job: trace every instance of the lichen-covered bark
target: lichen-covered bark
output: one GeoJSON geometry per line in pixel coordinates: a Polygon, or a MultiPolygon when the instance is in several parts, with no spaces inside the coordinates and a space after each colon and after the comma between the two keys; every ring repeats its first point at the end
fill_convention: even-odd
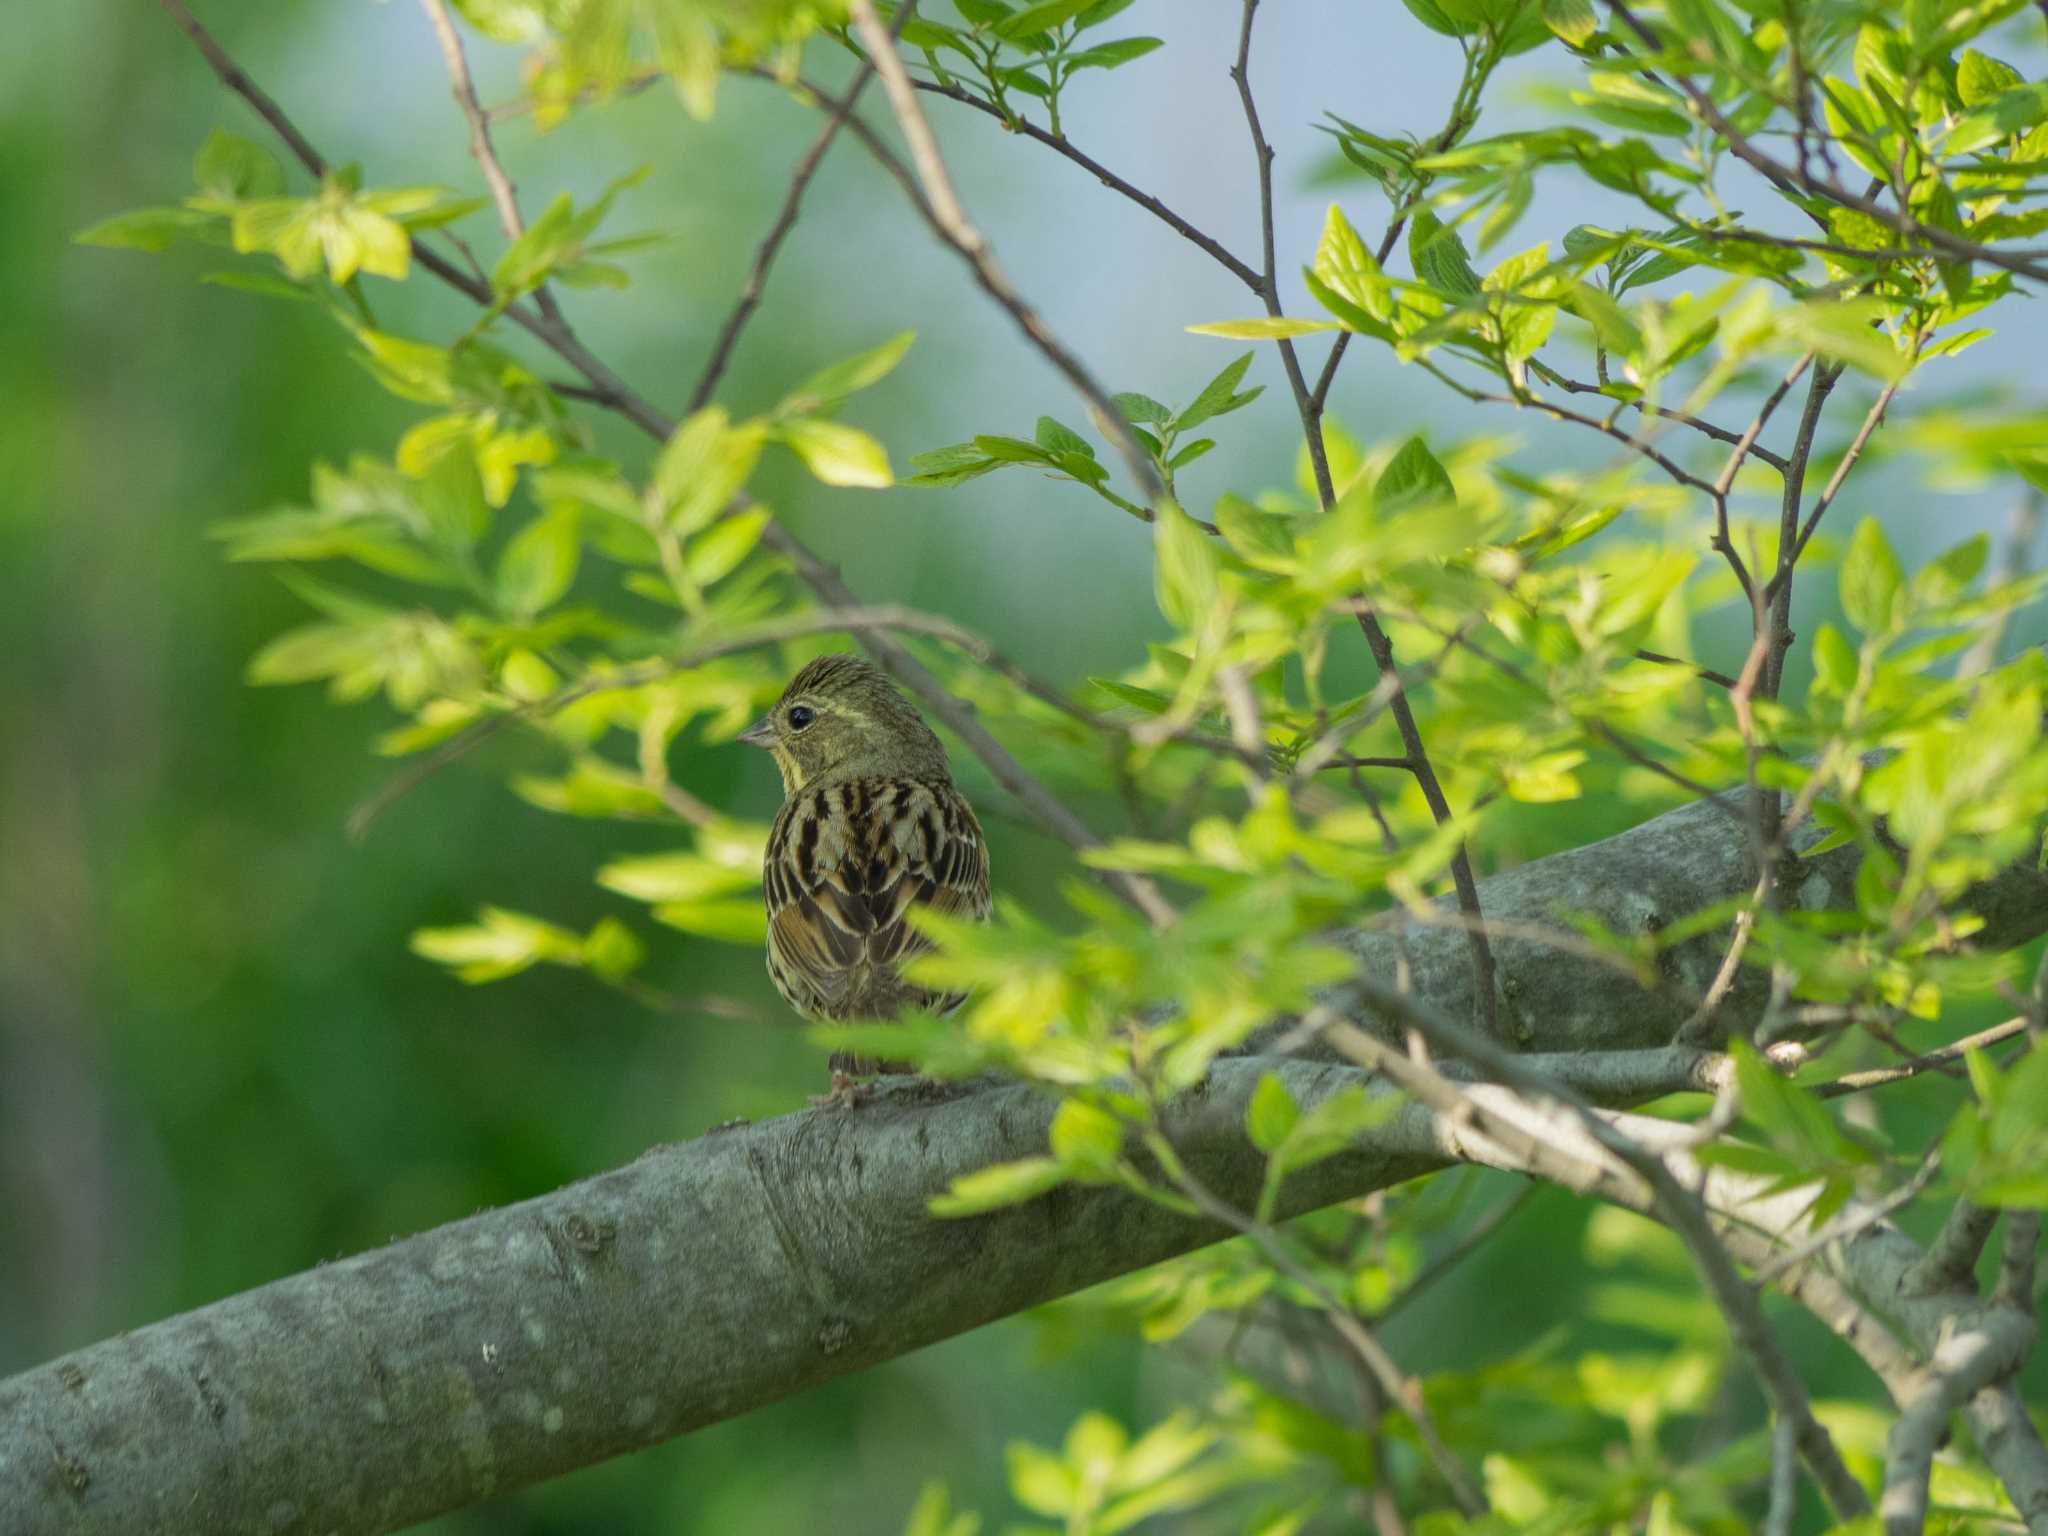
{"type": "MultiPolygon", "coordinates": [[[[1108,1188],[1066,1188],[1006,1211],[952,1223],[929,1218],[924,1204],[961,1172],[1044,1151],[1049,1104],[1025,1086],[979,1084],[938,1096],[899,1092],[856,1110],[817,1110],[656,1150],[626,1168],[227,1299],[0,1382],[0,1532],[16,1536],[387,1531],[681,1433],[1215,1240],[1221,1232],[1108,1188]]],[[[1666,1044],[1691,1003],[1583,960],[1508,940],[1497,948],[1515,1037],[1557,1076],[1604,1104],[1628,1104],[1687,1083],[1696,1057],[1666,1044]]],[[[1624,931],[1658,924],[1745,890],[1749,880],[1740,835],[1717,809],[1696,806],[1482,884],[1488,915],[1551,922],[1583,910],[1624,931]]],[[[1206,1085],[1173,1105],[1169,1130],[1193,1169],[1225,1200],[1251,1202],[1264,1164],[1242,1135],[1245,1104],[1261,1071],[1278,1069],[1304,1104],[1361,1075],[1338,1064],[1256,1058],[1221,1062],[1206,1085]]],[[[1351,1150],[1295,1177],[1283,1205],[1290,1214],[1388,1185],[1442,1164],[1445,1155],[1412,1106],[1351,1150]]],[[[1434,1006],[1476,1023],[1469,951],[1456,931],[1413,929],[1406,938],[1417,992],[1434,1006]]],[[[1991,944],[2014,944],[2048,927],[2048,877],[2020,868],[1981,893],[1991,944]]],[[[1855,854],[1847,849],[1818,861],[1803,898],[1851,890],[1855,854]]],[[[1679,948],[1671,964],[1696,988],[1720,954],[1709,938],[1679,948]]],[[[1362,934],[1356,947],[1373,975],[1392,975],[1393,940],[1362,934]]],[[[1755,993],[1738,988],[1730,1011],[1755,1007],[1755,993]]]]}
{"type": "MultiPolygon", "coordinates": [[[[1744,792],[1738,791],[1684,806],[1608,839],[1529,863],[1479,883],[1487,921],[1569,929],[1581,914],[1626,937],[1653,933],[1721,901],[1747,895],[1755,878],[1743,816],[1744,792]]],[[[1501,996],[1500,1027],[1508,1045],[1534,1051],[1639,1049],[1669,1043],[1706,992],[1727,948],[1725,926],[1672,945],[1660,959],[1666,986],[1646,991],[1623,971],[1574,958],[1531,938],[1499,935],[1493,945],[1501,996]]],[[[1458,929],[1410,924],[1399,938],[1388,928],[1360,929],[1348,941],[1367,975],[1391,979],[1404,945],[1416,992],[1454,1020],[1481,1023],[1469,946],[1458,929]]],[[[1971,893],[1965,904],[1986,921],[1975,942],[1992,951],[2023,942],[2048,924],[2048,874],[2026,861],[1971,893]]],[[[1860,850],[1847,845],[1805,860],[1788,882],[1787,905],[1807,910],[1852,909],[1860,850]]],[[[1768,993],[1768,973],[1745,965],[1722,1008],[1729,1020],[1758,1018],[1768,993]]],[[[1822,830],[1811,823],[1794,841],[1795,851],[1816,843],[1822,830]]],[[[1437,905],[1448,918],[1457,910],[1448,897],[1437,905]]]]}

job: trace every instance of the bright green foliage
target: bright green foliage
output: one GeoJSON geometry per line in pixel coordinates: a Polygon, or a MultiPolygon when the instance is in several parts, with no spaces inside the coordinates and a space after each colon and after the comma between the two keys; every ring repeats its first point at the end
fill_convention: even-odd
{"type": "MultiPolygon", "coordinates": [[[[921,51],[935,80],[989,106],[1010,121],[1020,117],[1019,94],[1043,104],[1052,134],[1061,134],[1061,94],[1083,70],[1116,70],[1164,46],[1160,38],[1134,35],[1106,37],[1096,30],[1128,9],[1133,0],[969,0],[955,5],[960,24],[948,25],[927,14],[918,14],[902,25],[903,42],[921,51]]],[[[893,6],[877,7],[893,19],[893,6]]]]}
{"type": "Polygon", "coordinates": [[[585,94],[604,101],[642,81],[666,77],[693,118],[711,117],[721,71],[768,59],[781,68],[793,67],[798,47],[817,27],[843,19],[844,6],[836,0],[454,0],[457,9],[478,29],[498,41],[532,45],[535,51],[529,86],[537,122],[545,129],[559,124],[585,94]]]}
{"type": "MultiPolygon", "coordinates": [[[[1010,466],[1038,468],[1048,478],[1081,484],[1116,507],[1143,520],[1150,520],[1150,511],[1107,488],[1109,468],[1099,461],[1096,449],[1081,434],[1052,417],[1041,416],[1032,439],[992,435],[914,455],[911,462],[918,471],[907,484],[946,489],[1010,466]]],[[[1181,438],[1198,426],[1251,404],[1265,388],[1237,389],[1255,354],[1245,353],[1224,368],[1177,411],[1148,396],[1126,391],[1111,397],[1128,430],[1154,466],[1169,496],[1175,495],[1175,473],[1213,449],[1216,440],[1208,437],[1181,438]]]]}
{"type": "MultiPolygon", "coordinates": [[[[1218,1217],[1166,1134],[1166,1105],[1259,1031],[1311,1013],[1357,966],[1341,931],[1368,922],[1434,923],[1461,849],[1485,873],[1698,796],[1738,787],[1725,834],[1752,849],[1859,847],[1855,889],[1775,888],[1615,934],[1567,914],[1513,942],[1592,950],[1652,986],[1671,945],[1740,926],[1740,963],[1770,975],[1771,1010],[1740,1029],[1809,1039],[1816,1062],[1795,1082],[1746,1039],[1731,1041],[1740,1113],[1698,1157],[1810,1198],[1817,1219],[1907,1179],[1920,1151],[1810,1086],[1899,1041],[1940,1038],[2022,976],[2018,955],[1974,948],[1973,885],[2039,850],[2048,810],[2048,660],[2004,640],[2045,582],[1992,564],[1982,537],[1924,559],[1851,510],[1869,456],[1941,483],[2048,489],[2048,413],[1944,398],[1939,363],[1985,335],[2048,231],[2048,95],[2016,67],[2017,4],[1779,6],[1686,0],[1642,8],[1650,40],[1589,0],[1404,0],[1407,15],[1463,64],[1442,124],[1329,121],[1331,202],[1298,291],[1309,307],[1190,326],[1263,346],[1152,394],[1117,392],[1096,436],[1147,458],[1164,494],[1111,487],[1118,457],[1059,416],[913,455],[910,485],[945,490],[1011,467],[1079,486],[1147,525],[1158,640],[1060,710],[977,650],[911,642],[1025,766],[1106,830],[1046,901],[1001,892],[987,924],[911,909],[933,946],[910,974],[970,998],[952,1019],[887,1019],[815,1036],[951,1077],[1005,1071],[1056,1100],[1044,1151],[960,1177],[930,1210],[966,1219],[1071,1185],[1116,1186],[1185,1214],[1218,1217]],[[1263,351],[1338,342],[1409,387],[1519,409],[1520,438],[1452,435],[1420,411],[1362,443],[1312,405],[1293,485],[1193,486],[1210,430],[1302,362],[1263,351]],[[1430,810],[1394,694],[1362,661],[1361,620],[1384,636],[1449,812],[1430,810]],[[1528,53],[1534,125],[1480,134],[1481,110],[1500,65],[1528,53]],[[1737,145],[1852,179],[1841,196],[1737,177],[1737,145]],[[1538,187],[1573,176],[1608,195],[1612,224],[1550,227],[1538,187]],[[1090,877],[1111,870],[1157,882],[1174,920],[1147,922],[1090,877]],[[1533,453],[1537,432],[1611,450],[1605,461],[1533,453]]],[[[274,562],[318,616],[258,650],[250,678],[387,701],[380,751],[458,754],[513,726],[546,756],[505,770],[514,794],[562,816],[663,825],[671,846],[591,861],[599,888],[691,938],[758,947],[761,827],[705,805],[671,774],[676,748],[728,743],[822,639],[750,487],[768,449],[801,462],[809,496],[894,483],[887,449],[837,413],[906,359],[907,331],[790,386],[760,415],[707,403],[640,463],[612,462],[516,340],[505,311],[548,283],[622,283],[597,230],[629,175],[583,206],[559,197],[490,263],[490,304],[451,340],[402,337],[374,319],[358,275],[411,278],[413,240],[470,207],[433,188],[366,189],[344,169],[297,198],[267,151],[217,133],[183,205],[112,218],[79,238],[151,251],[191,239],[266,258],[254,284],[323,305],[371,376],[422,415],[393,442],[313,470],[306,501],[217,525],[229,559],[274,562]]],[[[1623,1336],[1568,1355],[1552,1338],[1427,1376],[1419,1387],[1435,1431],[1482,1482],[1492,1513],[1459,1516],[1410,1405],[1231,1364],[1214,1395],[1138,1434],[1090,1412],[1056,1450],[1014,1443],[1007,1464],[1024,1531],[1118,1532],[1204,1508],[1267,1536],[1334,1528],[1385,1490],[1421,1536],[1517,1530],[1735,1533],[1754,1528],[1769,1441],[1734,1388],[1726,1332],[1668,1239],[1606,1214],[1587,1228],[1588,1316],[1623,1336]]],[[[1245,1239],[1124,1281],[1089,1300],[1155,1341],[1194,1337],[1206,1317],[1339,1350],[1332,1319],[1383,1324],[1411,1298],[1470,1188],[1442,1178],[1274,1228],[1288,1180],[1404,1110],[1396,1093],[1350,1085],[1304,1101],[1267,1074],[1242,1119],[1267,1173],[1245,1239]]],[[[703,116],[722,72],[771,58],[788,73],[813,30],[845,42],[839,5],[777,0],[463,0],[478,29],[537,49],[528,91],[542,124],[660,74],[703,116]]],[[[1159,45],[1101,33],[1127,0],[962,0],[903,29],[926,82],[1018,121],[1029,96],[1060,137],[1062,93],[1159,45]]],[[[2048,1206],[2048,1055],[1970,1059],[1970,1098],[1945,1121],[1937,1190],[1998,1205],[2048,1206]]],[[[611,915],[584,931],[492,906],[474,924],[418,931],[414,950],[469,983],[560,965],[630,989],[657,945],[611,915]]],[[[980,1522],[929,1488],[910,1519],[913,1536],[972,1536],[980,1522]]],[[[1976,1463],[1958,1449],[1942,1475],[1958,1503],[1978,1497],[1976,1463]]],[[[986,809],[1006,804],[955,742],[953,759],[986,809]]]]}
{"type": "Polygon", "coordinates": [[[1953,1120],[1942,1148],[1945,1169],[1957,1180],[1964,1195],[1983,1204],[2048,1209],[2048,1053],[2037,1050],[2003,1073],[1980,1052],[1969,1056],[1970,1079],[1976,1099],[1953,1120]]]}
{"type": "Polygon", "coordinates": [[[643,167],[616,180],[589,206],[578,211],[567,193],[559,195],[504,252],[492,273],[492,285],[501,302],[509,302],[554,279],[574,287],[603,286],[623,289],[631,281],[623,269],[599,258],[642,248],[664,237],[645,234],[591,242],[590,237],[609,213],[617,194],[645,179],[652,167],[643,167]]]}

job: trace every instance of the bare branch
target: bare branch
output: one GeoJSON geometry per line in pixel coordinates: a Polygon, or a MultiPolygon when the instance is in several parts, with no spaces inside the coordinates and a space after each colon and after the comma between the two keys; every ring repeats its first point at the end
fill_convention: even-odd
{"type": "Polygon", "coordinates": [[[1812,1091],[1824,1098],[1844,1096],[1905,1080],[1927,1071],[1944,1068],[1961,1059],[1971,1050],[1985,1049],[2027,1031],[2028,1020],[2017,1018],[1988,1028],[1897,1065],[1851,1073],[1828,1083],[1817,1085],[1812,1091]]]}
{"type": "MultiPolygon", "coordinates": [[[[445,0],[420,0],[434,30],[448,70],[453,95],[468,124],[472,156],[477,160],[490,192],[502,229],[509,241],[519,239],[525,229],[513,185],[495,151],[486,114],[476,95],[463,46],[445,0]]],[[[535,302],[542,314],[559,323],[562,318],[550,291],[543,284],[534,291],[535,302]]]]}
{"type": "Polygon", "coordinates": [[[995,118],[1010,132],[1018,133],[1041,144],[1088,172],[1104,185],[1139,206],[1210,257],[1255,292],[1260,291],[1260,275],[1221,244],[1156,197],[1143,191],[1075,146],[1069,139],[1052,133],[1023,117],[1005,117],[996,107],[947,82],[912,79],[915,88],[935,94],[995,118]]]}
{"type": "MultiPolygon", "coordinates": [[[[1231,70],[1251,138],[1257,166],[1263,264],[1259,291],[1269,316],[1283,315],[1277,287],[1272,179],[1273,149],[1263,133],[1248,70],[1258,0],[1243,0],[1238,51],[1231,70]]],[[[1452,819],[1452,812],[1429,757],[1388,636],[1369,606],[1361,606],[1355,615],[1383,684],[1390,688],[1388,703],[1414,775],[1435,823],[1441,827],[1452,819]]],[[[1467,847],[1462,839],[1449,863],[1461,908],[1476,922],[1465,931],[1488,1028],[1496,1027],[1498,1011],[1496,971],[1477,896],[1476,881],[1467,847]]],[[[1279,341],[1281,360],[1295,401],[1321,507],[1328,511],[1337,501],[1322,434],[1320,410],[1306,382],[1292,340],[1279,341]]]]}
{"type": "MultiPolygon", "coordinates": [[[[757,249],[741,291],[718,336],[684,410],[692,415],[709,403],[728,364],[741,333],[761,299],[769,272],[782,246],[796,223],[805,191],[873,75],[872,62],[863,59],[840,101],[829,110],[826,122],[794,166],[779,212],[757,249]]],[[[893,40],[914,14],[916,0],[902,0],[889,32],[893,40]]]]}
{"type": "MultiPolygon", "coordinates": [[[[968,263],[979,284],[1010,316],[1042,355],[1066,378],[1089,406],[1099,429],[1115,443],[1148,509],[1165,493],[1156,468],[1113,403],[1082,363],[1053,336],[1037,313],[1019,297],[997,265],[983,236],[967,217],[952,186],[941,155],[893,41],[870,0],[851,0],[850,15],[867,54],[880,76],[915,163],[924,211],[942,239],[968,263]]],[[[863,138],[873,152],[879,141],[863,138]]]]}
{"type": "MultiPolygon", "coordinates": [[[[1626,407],[1686,426],[1715,441],[1739,447],[1740,453],[1766,464],[1782,474],[1787,466],[1783,457],[1757,444],[1753,437],[1735,433],[1691,414],[1654,404],[1639,398],[1621,403],[1626,407]]],[[[1572,394],[1595,394],[1608,398],[1599,385],[1565,377],[1545,367],[1540,371],[1547,382],[1572,394]]]]}

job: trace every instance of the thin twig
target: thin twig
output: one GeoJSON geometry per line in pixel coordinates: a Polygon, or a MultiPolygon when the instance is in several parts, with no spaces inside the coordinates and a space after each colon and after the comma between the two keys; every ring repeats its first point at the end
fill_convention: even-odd
{"type": "Polygon", "coordinates": [[[1729,520],[1728,498],[1743,461],[1783,400],[1815,359],[1815,354],[1809,352],[1798,359],[1764,400],[1747,428],[1724,462],[1723,468],[1710,492],[1714,502],[1716,525],[1711,544],[1729,564],[1745,597],[1754,605],[1756,600],[1754,580],[1732,539],[1729,520]]]}
{"type": "Polygon", "coordinates": [[[1530,1181],[1513,1197],[1497,1204],[1461,1236],[1455,1245],[1429,1262],[1372,1320],[1382,1327],[1407,1304],[1423,1295],[1487,1241],[1504,1225],[1527,1206],[1544,1186],[1530,1181]]]}
{"type": "Polygon", "coordinates": [[[1790,1419],[1778,1414],[1773,1420],[1772,1453],[1768,1505],[1760,1536],[1793,1536],[1797,1505],[1798,1449],[1796,1427],[1790,1419]]]}
{"type": "Polygon", "coordinates": [[[1692,671],[1695,675],[1724,689],[1732,689],[1736,684],[1736,679],[1704,665],[1684,658],[1674,657],[1646,649],[1637,648],[1633,653],[1636,659],[1657,664],[1683,667],[1692,671]]]}
{"type": "MultiPolygon", "coordinates": [[[[1731,445],[1739,445],[1743,454],[1756,459],[1783,474],[1785,459],[1748,438],[1691,414],[1654,404],[1639,398],[1620,402],[1624,406],[1684,425],[1715,441],[1731,445]]],[[[1544,368],[1541,375],[1551,384],[1572,394],[1591,394],[1611,398],[1599,385],[1571,379],[1544,368]]]]}
{"type": "MultiPolygon", "coordinates": [[[[687,401],[685,414],[694,414],[710,401],[734,351],[738,338],[760,301],[771,268],[784,242],[795,226],[806,189],[874,73],[872,62],[863,58],[840,100],[828,111],[827,120],[794,167],[776,218],[760,243],[737,300],[721,328],[710,355],[687,401]]],[[[890,37],[897,38],[914,13],[915,0],[903,0],[891,22],[890,37]]]]}
{"type": "MultiPolygon", "coordinates": [[[[1791,556],[1794,565],[1803,553],[1814,532],[1865,448],[1872,434],[1882,422],[1888,407],[1898,390],[1900,384],[1896,380],[1886,385],[1869,411],[1818,500],[1798,532],[1791,556]]],[[[1784,579],[1790,581],[1790,566],[1785,569],[1784,579]]],[[[1773,577],[1773,587],[1779,578],[1773,577]]]]}
{"type": "Polygon", "coordinates": [[[1256,293],[1260,287],[1259,274],[1210,235],[1201,230],[1156,197],[1140,189],[1073,145],[1070,140],[1052,133],[1022,117],[1006,117],[997,107],[948,82],[913,79],[912,83],[917,89],[935,94],[993,117],[1007,129],[1036,141],[1093,175],[1099,182],[1150,213],[1210,257],[1256,293]]]}
{"type": "MultiPolygon", "coordinates": [[[[420,0],[434,30],[448,70],[453,95],[469,127],[471,153],[480,166],[507,240],[517,241],[526,229],[518,205],[515,189],[495,150],[486,113],[477,98],[462,42],[444,0],[420,0]]],[[[562,317],[551,293],[543,283],[534,290],[535,306],[549,319],[561,323],[562,317]]]]}
{"type": "MultiPolygon", "coordinates": [[[[879,73],[916,168],[921,210],[942,239],[967,262],[979,285],[1002,307],[1041,353],[1081,395],[1095,417],[1098,429],[1116,445],[1148,511],[1165,492],[1157,468],[1109,397],[1077,357],[1055,338],[1036,311],[1021,299],[997,265],[984,237],[968,219],[954,190],[935,139],[917,101],[915,89],[872,0],[851,0],[850,16],[868,56],[879,73]]],[[[862,140],[873,151],[880,150],[879,141],[864,135],[862,140]]]]}
{"type": "Polygon", "coordinates": [[[1909,1079],[1931,1070],[1939,1070],[1964,1057],[1969,1051],[1989,1048],[2026,1031],[2029,1022],[2023,1016],[1988,1028],[1896,1065],[1850,1073],[1826,1083],[1815,1085],[1811,1091],[1823,1098],[1841,1097],[1909,1079]]]}
{"type": "MultiPolygon", "coordinates": [[[[1843,370],[1843,365],[1822,363],[1814,369],[1784,476],[1776,568],[1762,595],[1769,608],[1768,617],[1761,603],[1757,611],[1757,633],[1769,635],[1769,649],[1755,693],[1761,698],[1776,700],[1792,638],[1788,623],[1793,595],[1791,577],[1799,555],[1798,523],[1806,470],[1823,409],[1843,370]]],[[[1766,819],[1767,839],[1775,836],[1775,824],[1766,819]]]]}
{"type": "Polygon", "coordinates": [[[1449,1486],[1460,1509],[1471,1518],[1486,1514],[1490,1507],[1482,1489],[1437,1431],[1419,1383],[1405,1374],[1365,1322],[1329,1291],[1272,1226],[1248,1216],[1210,1191],[1188,1167],[1163,1133],[1153,1132],[1146,1141],[1175,1187],[1204,1215],[1249,1237],[1281,1272],[1316,1299],[1328,1324],[1371,1372],[1382,1391],[1407,1414],[1430,1461],[1449,1486]]]}
{"type": "MultiPolygon", "coordinates": [[[[1275,221],[1272,184],[1273,148],[1264,135],[1248,71],[1258,0],[1244,0],[1237,53],[1231,71],[1253,146],[1258,175],[1262,263],[1260,295],[1269,316],[1283,316],[1276,275],[1275,221]]],[[[1400,675],[1391,642],[1371,608],[1362,605],[1355,615],[1382,680],[1392,688],[1388,702],[1407,757],[1436,826],[1446,825],[1454,817],[1432,764],[1400,675]]],[[[1476,881],[1466,843],[1461,839],[1449,863],[1461,909],[1476,921],[1466,933],[1477,977],[1483,1017],[1489,1030],[1498,1030],[1497,972],[1484,928],[1476,881]]],[[[1317,407],[1304,377],[1291,339],[1279,342],[1282,364],[1294,397],[1321,507],[1329,511],[1336,499],[1317,407]]]]}
{"type": "Polygon", "coordinates": [[[1784,1249],[1755,1271],[1754,1281],[1763,1285],[1836,1245],[1843,1244],[1885,1220],[1923,1193],[1939,1169],[1939,1147],[1925,1155],[1912,1177],[1880,1199],[1862,1205],[1834,1219],[1798,1245],[1784,1249]]]}

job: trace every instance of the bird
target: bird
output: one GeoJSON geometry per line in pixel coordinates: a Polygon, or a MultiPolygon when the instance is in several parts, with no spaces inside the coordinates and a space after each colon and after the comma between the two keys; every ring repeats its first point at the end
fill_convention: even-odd
{"type": "MultiPolygon", "coordinates": [[[[935,992],[903,977],[900,966],[932,943],[905,919],[912,905],[984,921],[992,910],[988,847],[973,809],[953,783],[944,745],[914,707],[878,668],[855,656],[834,653],[814,659],[795,674],[770,712],[736,739],[769,752],[780,772],[786,797],[771,826],[763,864],[767,971],[779,993],[800,1016],[827,1024],[888,1019],[912,1006],[950,1014],[965,995],[935,992]]],[[[817,1102],[852,1106],[866,1094],[856,1077],[912,1070],[906,1065],[836,1051],[831,1058],[832,1092],[817,1102]]]]}

